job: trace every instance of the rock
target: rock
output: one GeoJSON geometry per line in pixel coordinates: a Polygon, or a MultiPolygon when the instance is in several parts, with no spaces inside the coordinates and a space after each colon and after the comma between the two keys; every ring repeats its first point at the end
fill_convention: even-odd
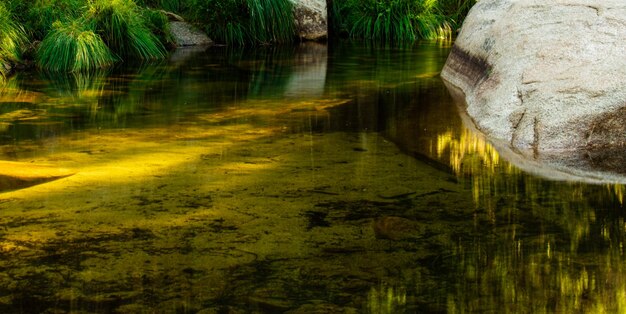
{"type": "Polygon", "coordinates": [[[210,45],[214,43],[207,35],[190,24],[185,22],[179,21],[170,21],[170,29],[175,42],[179,47],[184,46],[195,46],[210,45]]]}
{"type": "Polygon", "coordinates": [[[528,157],[536,158],[541,153],[584,150],[599,147],[620,147],[626,144],[626,18],[626,2],[622,0],[568,0],[550,1],[528,0],[480,0],[470,11],[442,72],[443,79],[464,91],[468,113],[479,130],[528,157]]]}
{"type": "Polygon", "coordinates": [[[167,11],[163,10],[159,10],[159,12],[163,13],[168,19],[170,21],[176,21],[183,22],[185,21],[184,18],[179,15],[172,12],[167,11]]]}
{"type": "Polygon", "coordinates": [[[328,34],[327,11],[326,0],[296,0],[294,4],[294,12],[296,20],[296,26],[299,37],[303,40],[310,40],[314,41],[326,39],[328,34]]]}
{"type": "Polygon", "coordinates": [[[387,239],[396,241],[414,239],[420,238],[424,232],[424,226],[415,221],[400,217],[390,216],[376,218],[373,223],[373,228],[376,238],[381,239],[387,239]]]}
{"type": "Polygon", "coordinates": [[[67,177],[76,173],[67,169],[45,166],[28,163],[18,162],[0,161],[0,191],[22,188],[67,177]]]}

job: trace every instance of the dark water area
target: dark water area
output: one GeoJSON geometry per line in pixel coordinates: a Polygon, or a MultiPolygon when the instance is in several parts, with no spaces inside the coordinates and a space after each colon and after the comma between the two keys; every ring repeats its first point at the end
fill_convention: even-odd
{"type": "Polygon", "coordinates": [[[0,85],[0,313],[604,313],[626,312],[624,186],[617,184],[592,184],[551,180],[526,173],[504,160],[483,136],[464,124],[460,111],[438,75],[450,50],[450,43],[420,43],[410,47],[390,48],[344,43],[330,46],[316,44],[248,49],[212,48],[175,51],[167,62],[141,65],[122,64],[99,73],[56,75],[35,72],[19,73],[0,85]]]}

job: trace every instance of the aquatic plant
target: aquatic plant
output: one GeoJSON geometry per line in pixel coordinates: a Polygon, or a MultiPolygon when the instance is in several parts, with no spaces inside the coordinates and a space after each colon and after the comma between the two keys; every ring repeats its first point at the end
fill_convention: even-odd
{"type": "Polygon", "coordinates": [[[447,21],[453,29],[453,31],[459,30],[464,19],[467,15],[472,6],[476,3],[477,0],[439,0],[438,3],[439,10],[443,16],[445,16],[447,21]]]}
{"type": "Polygon", "coordinates": [[[37,52],[37,64],[40,68],[52,71],[77,71],[90,70],[107,66],[116,61],[115,57],[100,37],[90,29],[87,29],[82,21],[77,21],[68,23],[55,22],[53,29],[46,37],[41,44],[37,52]]]}
{"type": "Polygon", "coordinates": [[[293,3],[289,0],[246,0],[247,5],[250,17],[249,26],[249,31],[252,38],[259,43],[286,42],[294,41],[295,30],[293,10],[293,3]]]}
{"type": "Polygon", "coordinates": [[[25,41],[25,34],[22,28],[15,23],[12,18],[11,15],[6,8],[3,3],[0,2],[0,79],[3,79],[9,68],[9,64],[20,60],[21,56],[21,49],[25,41]]]}
{"type": "Polygon", "coordinates": [[[67,22],[74,21],[80,17],[87,2],[86,0],[47,0],[43,1],[14,1],[24,3],[27,5],[18,9],[25,11],[18,13],[24,16],[21,21],[28,31],[30,36],[35,40],[42,40],[49,32],[53,30],[53,25],[56,21],[67,22]]]}
{"type": "Polygon", "coordinates": [[[293,41],[295,37],[295,23],[293,13],[293,3],[289,0],[226,0],[222,1],[208,0],[196,0],[193,5],[192,19],[202,23],[216,41],[232,45],[259,44],[284,43],[293,41]]]}
{"type": "Polygon", "coordinates": [[[417,37],[411,20],[412,4],[407,1],[391,1],[386,6],[383,2],[375,1],[363,1],[353,7],[348,16],[350,25],[349,32],[351,37],[356,38],[363,38],[386,42],[393,41],[412,41],[417,37]]]}
{"type": "Polygon", "coordinates": [[[347,0],[343,1],[330,1],[330,15],[331,35],[348,36],[354,39],[366,39],[384,43],[397,42],[408,42],[417,39],[428,39],[451,38],[456,28],[460,27],[460,23],[476,0],[364,0],[347,0]]]}
{"type": "Polygon", "coordinates": [[[151,31],[144,21],[140,8],[131,0],[96,0],[90,3],[86,18],[92,29],[96,30],[96,33],[100,35],[104,41],[113,52],[122,58],[126,57],[137,58],[145,60],[156,59],[163,59],[166,55],[166,49],[151,31]]]}
{"type": "Polygon", "coordinates": [[[161,10],[151,9],[145,9],[143,14],[145,21],[146,25],[151,32],[155,35],[164,46],[174,48],[176,45],[171,33],[170,26],[168,18],[165,13],[161,10]]]}
{"type": "Polygon", "coordinates": [[[244,25],[248,19],[247,16],[247,9],[244,2],[235,0],[224,0],[220,1],[208,0],[193,0],[193,4],[194,10],[187,15],[194,21],[201,22],[203,26],[208,32],[210,31],[213,40],[231,45],[243,45],[250,41],[244,25]]]}
{"type": "Polygon", "coordinates": [[[153,8],[158,8],[166,11],[180,13],[189,9],[189,4],[193,4],[193,1],[177,0],[138,0],[135,1],[138,5],[153,8]]]}

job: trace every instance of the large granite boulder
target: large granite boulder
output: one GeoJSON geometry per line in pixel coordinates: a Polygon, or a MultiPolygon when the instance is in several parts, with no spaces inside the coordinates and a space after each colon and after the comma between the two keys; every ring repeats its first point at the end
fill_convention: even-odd
{"type": "Polygon", "coordinates": [[[442,73],[444,79],[464,92],[468,113],[479,130],[494,139],[499,140],[517,152],[535,158],[539,155],[558,152],[609,149],[626,145],[626,0],[480,0],[472,9],[466,19],[442,73]]]}
{"type": "Polygon", "coordinates": [[[328,34],[327,17],[327,9],[326,0],[294,0],[294,12],[296,20],[296,25],[298,36],[304,40],[321,40],[326,39],[328,34]]]}

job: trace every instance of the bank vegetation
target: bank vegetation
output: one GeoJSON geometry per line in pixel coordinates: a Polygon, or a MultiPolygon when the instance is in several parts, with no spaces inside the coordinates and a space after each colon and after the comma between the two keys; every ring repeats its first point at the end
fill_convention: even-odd
{"type": "MultiPolygon", "coordinates": [[[[59,0],[7,0],[0,3],[0,79],[4,78],[15,67],[34,65],[46,71],[59,72],[90,71],[97,68],[104,68],[119,61],[132,60],[157,60],[165,58],[168,50],[175,47],[169,28],[168,13],[173,13],[182,17],[206,32],[217,43],[240,46],[291,43],[298,40],[295,32],[294,3],[290,0],[59,0]]],[[[328,0],[329,39],[346,38],[357,40],[368,40],[383,44],[406,43],[421,39],[451,39],[459,28],[463,18],[476,0],[328,0]]]]}

